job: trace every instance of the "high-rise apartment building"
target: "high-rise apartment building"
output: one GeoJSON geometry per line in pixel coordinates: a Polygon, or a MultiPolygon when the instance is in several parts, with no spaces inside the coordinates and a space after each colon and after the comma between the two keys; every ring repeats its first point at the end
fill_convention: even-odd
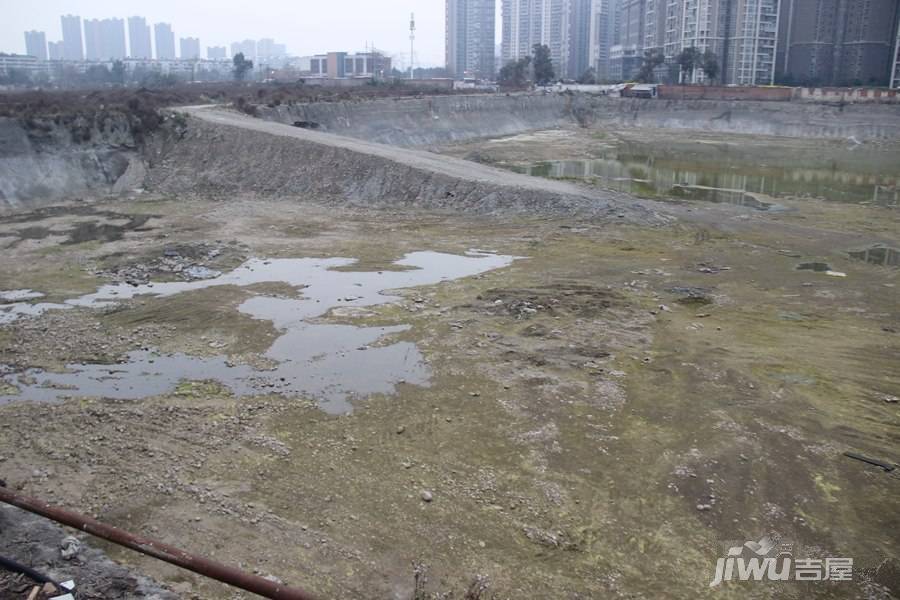
{"type": "Polygon", "coordinates": [[[128,57],[139,59],[149,59],[153,58],[150,28],[143,17],[134,16],[128,18],[129,50],[128,57]]]}
{"type": "Polygon", "coordinates": [[[599,4],[594,0],[570,0],[568,23],[569,29],[569,46],[567,72],[568,78],[575,79],[580,77],[593,67],[591,59],[591,42],[592,10],[595,4],[599,4]]]}
{"type": "Polygon", "coordinates": [[[892,75],[891,87],[900,89],[900,16],[898,16],[897,32],[896,36],[895,49],[893,55],[894,59],[892,75]]]}
{"type": "Polygon", "coordinates": [[[64,45],[62,41],[58,42],[48,42],[48,56],[50,61],[56,61],[63,60],[64,56],[64,45]]]}
{"type": "Polygon", "coordinates": [[[154,25],[154,33],[156,48],[156,58],[160,60],[173,60],[176,58],[175,37],[170,24],[164,23],[158,23],[154,25]]]}
{"type": "Polygon", "coordinates": [[[85,19],[84,24],[84,31],[85,53],[87,60],[116,60],[125,58],[127,54],[126,47],[125,27],[124,19],[85,19]]]}
{"type": "Polygon", "coordinates": [[[556,38],[557,51],[554,55],[551,47],[551,56],[554,61],[554,66],[558,71],[560,58],[558,47],[562,30],[558,27],[554,37],[550,30],[550,16],[554,9],[553,2],[559,8],[561,0],[503,0],[501,5],[502,25],[502,42],[501,51],[503,64],[531,55],[535,44],[544,44],[550,47],[552,43],[551,36],[556,38]]]}
{"type": "Polygon", "coordinates": [[[242,42],[236,42],[231,44],[231,53],[232,57],[240,53],[242,54],[246,60],[257,62],[257,42],[254,40],[245,40],[242,42]]]}
{"type": "Polygon", "coordinates": [[[614,80],[621,81],[633,79],[640,68],[644,51],[644,44],[646,35],[644,26],[648,0],[621,0],[618,8],[619,28],[616,43],[611,46],[609,52],[609,77],[614,80]]]}
{"type": "Polygon", "coordinates": [[[85,19],[83,24],[84,28],[84,36],[85,58],[90,61],[96,61],[101,60],[101,42],[100,19],[85,19]]]}
{"type": "Polygon", "coordinates": [[[104,19],[101,23],[101,31],[102,47],[106,55],[105,58],[117,60],[126,58],[127,52],[125,20],[120,18],[104,19]]]}
{"type": "Polygon", "coordinates": [[[609,0],[502,0],[503,37],[501,51],[503,64],[532,54],[534,45],[539,44],[549,47],[556,75],[560,77],[578,78],[590,67],[598,71],[599,61],[593,56],[607,47],[603,33],[608,25],[611,14],[609,0]]]}
{"type": "Polygon", "coordinates": [[[897,22],[900,11],[897,0],[781,0],[777,72],[781,80],[794,83],[826,85],[885,85],[889,82],[896,41],[897,22]]]}
{"type": "Polygon", "coordinates": [[[608,80],[608,52],[611,45],[608,33],[610,29],[609,25],[610,19],[609,3],[604,0],[592,0],[590,12],[588,61],[598,80],[608,80]]]}
{"type": "Polygon", "coordinates": [[[284,58],[287,54],[286,46],[283,44],[276,43],[275,40],[269,38],[266,38],[258,40],[256,49],[257,59],[263,62],[276,61],[284,58]]]}
{"type": "Polygon", "coordinates": [[[81,19],[79,16],[69,15],[63,15],[61,19],[63,38],[63,59],[68,60],[79,61],[84,59],[84,52],[81,19]]]}
{"type": "Polygon", "coordinates": [[[180,38],[180,58],[183,60],[198,60],[201,58],[200,41],[198,38],[187,37],[189,38],[180,38]]]}
{"type": "Polygon", "coordinates": [[[28,56],[32,56],[40,60],[48,60],[48,52],[45,32],[38,31],[26,31],[25,34],[26,53],[28,56]]]}
{"type": "Polygon", "coordinates": [[[727,83],[741,85],[769,85],[774,84],[777,40],[778,42],[778,0],[739,0],[734,3],[728,16],[727,41],[723,63],[724,69],[722,80],[727,83]]]}
{"type": "Polygon", "coordinates": [[[223,60],[227,59],[227,48],[223,46],[216,46],[212,47],[207,47],[207,58],[210,60],[223,60]]]}
{"type": "MultiPolygon", "coordinates": [[[[686,49],[693,48],[700,54],[711,52],[716,56],[718,63],[717,83],[744,85],[772,84],[775,71],[779,16],[778,11],[779,0],[620,0],[617,42],[609,48],[609,79],[627,81],[636,77],[648,52],[660,52],[667,63],[658,66],[654,73],[656,80],[682,79],[676,58],[686,49]]],[[[701,67],[684,74],[686,84],[705,82],[707,77],[701,67]]]]}
{"type": "Polygon", "coordinates": [[[452,76],[458,78],[470,77],[490,79],[494,77],[495,65],[494,55],[495,49],[496,0],[446,0],[445,15],[445,37],[446,67],[452,76]]]}

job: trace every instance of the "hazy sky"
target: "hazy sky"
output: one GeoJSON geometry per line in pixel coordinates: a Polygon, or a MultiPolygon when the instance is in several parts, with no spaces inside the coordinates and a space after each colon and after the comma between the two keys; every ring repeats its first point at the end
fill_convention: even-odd
{"type": "Polygon", "coordinates": [[[204,54],[207,46],[226,46],[235,41],[270,37],[286,45],[290,54],[303,55],[332,51],[357,51],[374,42],[377,47],[394,56],[399,63],[407,64],[409,52],[409,14],[415,11],[417,20],[416,66],[442,66],[444,61],[444,0],[271,0],[234,2],[229,0],[93,0],[89,1],[41,0],[26,3],[19,0],[0,0],[0,51],[20,53],[25,52],[24,31],[34,29],[46,32],[48,41],[61,40],[60,15],[70,13],[86,18],[144,16],[150,22],[171,22],[177,40],[181,37],[199,37],[204,54]]]}

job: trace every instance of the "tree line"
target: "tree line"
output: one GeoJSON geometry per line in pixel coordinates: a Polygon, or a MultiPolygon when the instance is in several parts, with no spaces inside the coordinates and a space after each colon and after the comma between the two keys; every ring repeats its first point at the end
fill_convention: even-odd
{"type": "MultiPolygon", "coordinates": [[[[549,47],[541,44],[535,44],[532,49],[532,54],[506,63],[499,72],[498,81],[501,85],[508,87],[525,87],[530,81],[541,87],[555,81],[556,77],[549,47]]],[[[713,82],[717,80],[720,73],[719,57],[710,50],[702,51],[690,46],[677,55],[672,65],[678,69],[680,81],[686,83],[693,81],[695,73],[699,71],[703,73],[706,82],[713,82]]],[[[647,50],[641,58],[641,63],[635,78],[638,82],[647,83],[655,81],[660,67],[666,64],[666,56],[659,50],[647,50]]],[[[578,83],[587,84],[598,83],[594,68],[590,68],[578,78],[578,83]]]]}

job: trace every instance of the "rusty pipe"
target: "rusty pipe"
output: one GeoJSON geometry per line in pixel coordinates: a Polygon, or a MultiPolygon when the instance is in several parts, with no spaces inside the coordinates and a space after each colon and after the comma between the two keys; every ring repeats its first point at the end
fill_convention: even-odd
{"type": "Polygon", "coordinates": [[[196,556],[157,541],[141,537],[68,510],[52,506],[40,500],[17,494],[0,486],[0,501],[92,535],[218,581],[273,600],[315,600],[314,596],[304,590],[293,588],[253,575],[206,558],[196,556]]]}

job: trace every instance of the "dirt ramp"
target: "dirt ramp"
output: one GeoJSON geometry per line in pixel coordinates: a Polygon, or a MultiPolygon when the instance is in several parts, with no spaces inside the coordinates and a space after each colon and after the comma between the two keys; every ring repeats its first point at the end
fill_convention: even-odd
{"type": "Polygon", "coordinates": [[[621,195],[592,190],[561,182],[538,179],[423,151],[400,148],[255,119],[230,111],[207,108],[191,108],[187,134],[168,143],[164,159],[150,170],[149,181],[153,188],[170,193],[253,194],[283,198],[289,196],[372,207],[403,206],[460,211],[479,214],[509,212],[549,215],[573,214],[648,222],[656,219],[649,209],[621,195]]]}
{"type": "Polygon", "coordinates": [[[440,96],[417,98],[398,98],[348,102],[326,102],[257,107],[260,118],[290,125],[297,124],[323,131],[403,147],[430,146],[490,137],[512,135],[527,131],[557,127],[563,124],[571,124],[571,97],[556,94],[540,95],[481,95],[468,96],[440,96]]]}

